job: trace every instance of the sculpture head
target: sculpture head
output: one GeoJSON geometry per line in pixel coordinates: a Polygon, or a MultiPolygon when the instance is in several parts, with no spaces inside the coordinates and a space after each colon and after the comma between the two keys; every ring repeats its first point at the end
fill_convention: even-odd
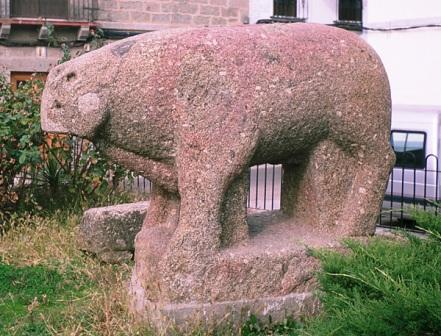
{"type": "Polygon", "coordinates": [[[41,112],[42,130],[53,133],[67,133],[90,139],[93,139],[97,129],[108,119],[108,107],[110,86],[113,84],[117,71],[120,58],[112,52],[109,46],[79,57],[56,67],[50,71],[42,97],[41,112]]]}

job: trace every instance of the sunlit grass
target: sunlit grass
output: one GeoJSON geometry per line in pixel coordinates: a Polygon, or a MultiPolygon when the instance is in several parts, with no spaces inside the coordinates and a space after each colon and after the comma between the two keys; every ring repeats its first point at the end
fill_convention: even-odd
{"type": "Polygon", "coordinates": [[[75,236],[79,219],[78,215],[58,212],[49,217],[23,216],[13,219],[12,227],[0,240],[0,315],[0,335],[136,335],[141,330],[136,328],[127,309],[126,285],[132,265],[107,265],[79,251],[76,246],[75,236]]]}

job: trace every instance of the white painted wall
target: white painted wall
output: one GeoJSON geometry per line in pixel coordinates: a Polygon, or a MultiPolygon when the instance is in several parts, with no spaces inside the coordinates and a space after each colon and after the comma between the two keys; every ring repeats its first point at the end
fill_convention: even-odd
{"type": "MultiPolygon", "coordinates": [[[[310,22],[328,24],[332,23],[336,19],[337,11],[337,0],[297,0],[297,12],[299,17],[305,18],[310,22]]],[[[273,0],[249,0],[249,9],[250,23],[253,24],[260,19],[269,19],[273,14],[273,0]]]]}
{"type": "Polygon", "coordinates": [[[273,14],[273,0],[250,0],[249,5],[249,10],[250,24],[254,24],[255,23],[260,19],[269,19],[273,14]]]}
{"type": "Polygon", "coordinates": [[[338,17],[337,5],[338,7],[337,0],[307,0],[308,4],[309,11],[308,16],[308,22],[327,24],[332,24],[338,17]]]}
{"type": "MultiPolygon", "coordinates": [[[[400,105],[441,106],[441,88],[440,84],[441,74],[441,28],[424,28],[385,32],[365,31],[362,36],[379,54],[384,64],[391,83],[393,104],[400,105]]],[[[412,0],[364,0],[363,26],[375,28],[391,28],[415,26],[422,26],[435,23],[441,24],[441,0],[422,0],[418,1],[412,0]]],[[[424,109],[421,109],[419,113],[423,113],[424,109]]]]}
{"type": "MultiPolygon", "coordinates": [[[[394,21],[411,21],[421,19],[441,17],[441,0],[364,0],[363,3],[365,11],[363,19],[365,24],[381,23],[386,22],[390,23],[394,21]]],[[[313,2],[315,0],[309,0],[313,2]]]]}
{"type": "Polygon", "coordinates": [[[392,90],[392,99],[394,104],[401,105],[424,105],[441,106],[441,28],[423,28],[413,30],[386,32],[369,32],[362,35],[370,45],[376,50],[383,62],[389,77],[392,90]]]}

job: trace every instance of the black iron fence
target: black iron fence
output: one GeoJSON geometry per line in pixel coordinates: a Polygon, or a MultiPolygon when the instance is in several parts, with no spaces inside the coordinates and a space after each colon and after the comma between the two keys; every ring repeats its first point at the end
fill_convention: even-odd
{"type": "MultiPolygon", "coordinates": [[[[280,210],[281,190],[282,165],[263,164],[263,165],[254,166],[249,169],[249,175],[250,185],[248,195],[247,205],[249,208],[265,210],[280,210]]],[[[123,191],[145,194],[149,194],[152,189],[152,183],[147,179],[141,176],[134,176],[131,178],[127,178],[120,182],[120,186],[123,191]]]]}
{"type": "Polygon", "coordinates": [[[96,19],[95,15],[97,8],[97,0],[0,0],[0,18],[15,18],[38,19],[59,19],[77,21],[92,21],[96,19]]]}
{"type": "MultiPolygon", "coordinates": [[[[439,164],[439,158],[432,154],[425,157],[425,164],[423,168],[412,168],[408,165],[405,167],[395,167],[391,173],[382,206],[382,212],[378,219],[378,224],[384,226],[398,226],[413,229],[415,225],[410,215],[411,211],[416,208],[425,211],[430,211],[437,215],[440,211],[438,202],[441,202],[441,184],[439,164]]],[[[250,185],[247,204],[249,208],[265,210],[276,210],[280,209],[281,192],[281,184],[283,171],[281,165],[264,164],[256,166],[250,168],[249,173],[250,185]]],[[[141,177],[135,177],[133,180],[124,182],[123,189],[136,192],[149,193],[151,190],[151,183],[147,180],[141,177]]]]}
{"type": "Polygon", "coordinates": [[[395,167],[391,173],[388,184],[383,203],[381,215],[378,222],[380,225],[397,226],[408,228],[414,228],[414,223],[410,214],[415,209],[432,212],[438,216],[441,197],[441,185],[439,163],[439,159],[436,155],[430,154],[424,158],[424,167],[420,168],[408,164],[404,167],[395,167]]]}

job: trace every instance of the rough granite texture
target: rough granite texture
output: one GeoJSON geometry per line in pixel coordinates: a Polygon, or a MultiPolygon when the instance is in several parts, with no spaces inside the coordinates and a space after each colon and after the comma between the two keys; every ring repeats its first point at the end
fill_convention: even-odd
{"type": "Polygon", "coordinates": [[[134,242],[136,234],[140,231],[149,206],[149,202],[139,202],[96,208],[91,208],[84,212],[80,225],[77,238],[78,244],[80,249],[97,255],[100,260],[110,263],[117,263],[132,259],[134,250],[134,242]]]}
{"type": "Polygon", "coordinates": [[[306,253],[308,246],[334,246],[339,237],[372,235],[394,156],[389,143],[391,101],[389,83],[381,61],[372,48],[355,34],[327,26],[307,24],[284,24],[173,30],[144,34],[117,42],[59,66],[51,70],[43,96],[42,124],[45,131],[69,132],[92,140],[114,161],[140,173],[154,182],[154,189],[148,214],[135,242],[135,267],[132,280],[133,309],[143,317],[151,304],[158,307],[191,303],[215,303],[278,297],[310,290],[314,282],[311,276],[318,263],[306,253]],[[282,163],[284,168],[282,195],[282,214],[246,219],[247,170],[249,166],[262,163],[282,163]]]}
{"type": "Polygon", "coordinates": [[[320,306],[318,299],[311,293],[293,293],[285,296],[255,299],[249,299],[208,303],[166,304],[158,309],[154,304],[148,305],[148,312],[150,316],[155,316],[155,320],[161,320],[161,324],[157,330],[157,335],[190,335],[194,334],[194,330],[207,330],[211,331],[225,323],[240,335],[240,329],[252,313],[263,322],[276,321],[283,321],[287,315],[287,306],[292,317],[299,319],[306,316],[318,313],[320,306]]]}

